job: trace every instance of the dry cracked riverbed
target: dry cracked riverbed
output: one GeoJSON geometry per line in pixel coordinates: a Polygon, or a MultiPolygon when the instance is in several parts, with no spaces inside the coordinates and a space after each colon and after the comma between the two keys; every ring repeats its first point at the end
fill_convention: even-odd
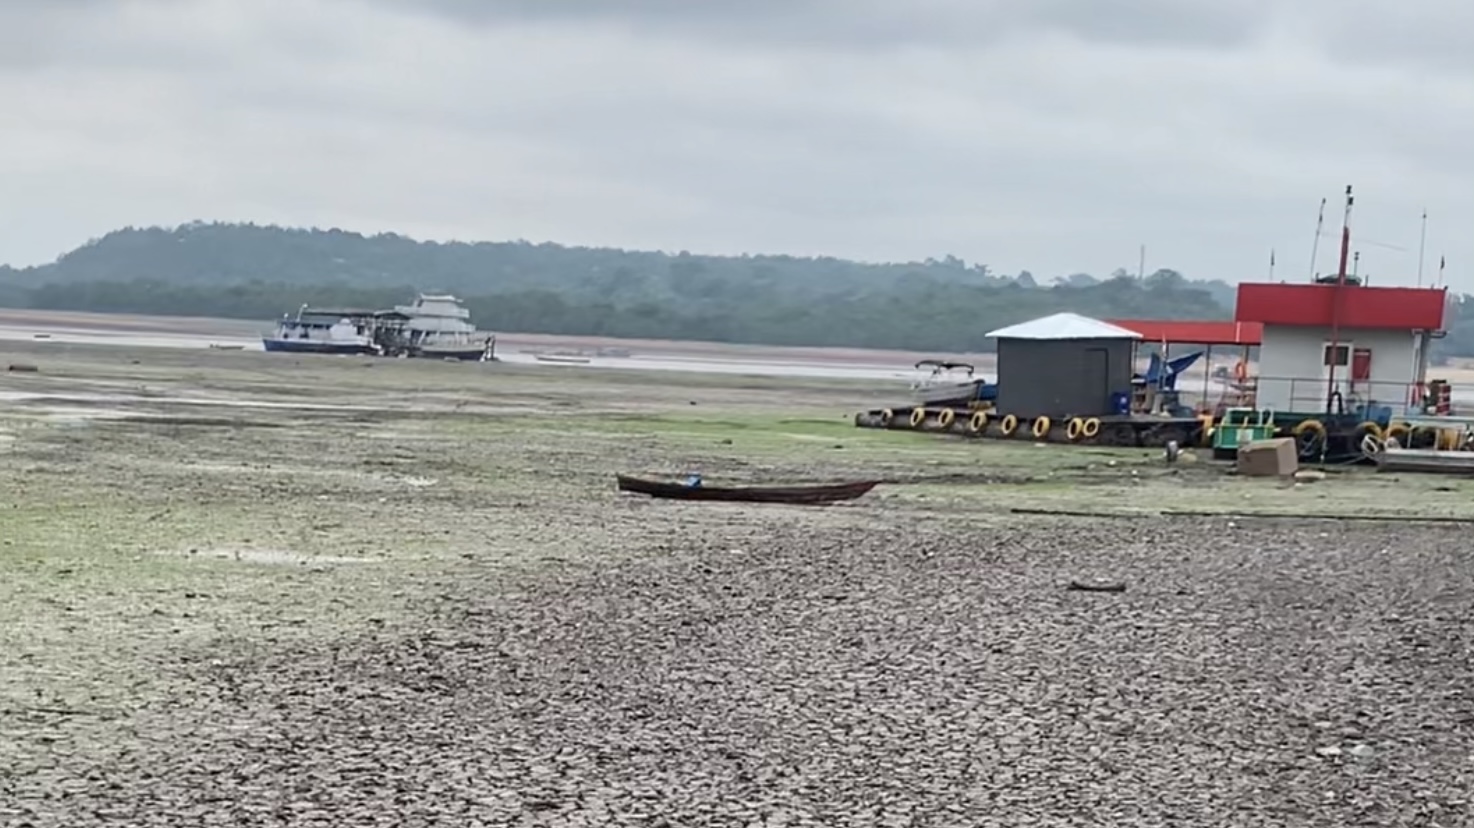
{"type": "Polygon", "coordinates": [[[1011,506],[1105,509],[1206,506],[1242,512],[1328,507],[1452,515],[1471,511],[1463,484],[1342,474],[1304,488],[1229,479],[1207,466],[1168,470],[1144,454],[1060,451],[851,430],[844,415],[872,399],[862,387],[459,366],[387,364],[156,351],[129,357],[72,348],[31,376],[0,379],[10,399],[0,420],[0,563],[0,826],[928,825],[1455,826],[1474,824],[1474,576],[1465,526],[1291,521],[1246,517],[1084,519],[1010,514],[1011,506]],[[645,502],[612,493],[613,470],[674,475],[696,467],[713,479],[836,479],[876,474],[896,482],[853,504],[818,510],[645,502]],[[1122,593],[1068,591],[1069,582],[1124,582],[1122,593]]]}

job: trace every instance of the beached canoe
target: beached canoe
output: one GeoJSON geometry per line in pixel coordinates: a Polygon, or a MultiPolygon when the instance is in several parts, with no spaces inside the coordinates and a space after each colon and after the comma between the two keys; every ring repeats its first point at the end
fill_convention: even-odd
{"type": "Polygon", "coordinates": [[[805,505],[822,504],[855,499],[865,494],[878,485],[880,481],[864,481],[838,484],[770,487],[724,487],[656,482],[617,474],[618,491],[641,494],[656,498],[690,500],[801,504],[805,505]]]}

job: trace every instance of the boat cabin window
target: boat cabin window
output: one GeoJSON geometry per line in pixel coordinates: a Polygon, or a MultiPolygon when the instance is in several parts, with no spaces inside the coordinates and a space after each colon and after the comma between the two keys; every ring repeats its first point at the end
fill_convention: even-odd
{"type": "Polygon", "coordinates": [[[1344,367],[1349,365],[1350,357],[1350,345],[1334,345],[1326,344],[1323,349],[1323,366],[1329,366],[1344,367]]]}

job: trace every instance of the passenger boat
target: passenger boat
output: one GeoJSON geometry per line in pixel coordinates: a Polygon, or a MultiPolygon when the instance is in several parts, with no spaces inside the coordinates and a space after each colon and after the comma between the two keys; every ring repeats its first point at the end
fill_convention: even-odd
{"type": "Polygon", "coordinates": [[[922,405],[943,406],[950,404],[964,404],[977,398],[980,389],[986,384],[985,380],[975,377],[973,364],[930,359],[918,362],[914,367],[918,370],[929,370],[927,374],[912,384],[912,392],[922,405]]]}
{"type": "Polygon", "coordinates": [[[402,336],[405,355],[412,357],[448,359],[467,361],[494,361],[495,338],[489,334],[479,332],[470,320],[470,312],[455,296],[447,294],[419,294],[412,304],[395,306],[393,315],[403,320],[402,336]]]}
{"type": "Polygon", "coordinates": [[[315,309],[303,305],[294,316],[284,315],[273,334],[262,337],[263,349],[268,352],[338,354],[376,354],[380,351],[373,339],[373,312],[315,309]]]}
{"type": "Polygon", "coordinates": [[[665,483],[645,480],[616,474],[618,491],[647,495],[654,498],[687,500],[793,504],[798,505],[816,505],[855,499],[867,493],[878,485],[881,481],[866,481],[825,485],[766,487],[709,487],[702,484],[698,475],[683,483],[665,483]]]}

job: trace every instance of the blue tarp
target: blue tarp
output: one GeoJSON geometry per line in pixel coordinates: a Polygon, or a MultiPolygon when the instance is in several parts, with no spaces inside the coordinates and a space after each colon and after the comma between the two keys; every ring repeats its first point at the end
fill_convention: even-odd
{"type": "Polygon", "coordinates": [[[1138,375],[1136,379],[1147,384],[1168,390],[1175,390],[1175,381],[1178,375],[1202,357],[1204,352],[1200,351],[1186,356],[1167,361],[1164,369],[1163,360],[1159,354],[1152,354],[1147,372],[1143,375],[1138,375]]]}

